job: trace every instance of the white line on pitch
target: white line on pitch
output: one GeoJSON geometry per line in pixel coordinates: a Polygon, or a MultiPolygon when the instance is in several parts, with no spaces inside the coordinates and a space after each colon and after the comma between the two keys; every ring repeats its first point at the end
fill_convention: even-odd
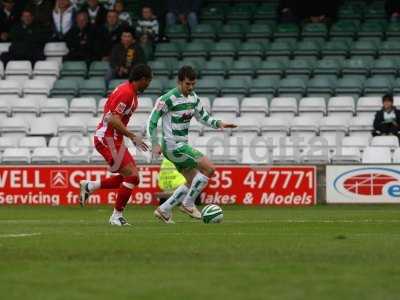
{"type": "Polygon", "coordinates": [[[0,238],[15,238],[28,237],[41,235],[41,233],[19,233],[17,234],[0,234],[0,238]]]}
{"type": "MultiPolygon", "coordinates": [[[[368,223],[378,223],[385,224],[400,223],[400,219],[361,219],[357,220],[345,219],[323,219],[325,220],[317,219],[275,219],[243,220],[235,220],[226,218],[223,223],[236,224],[251,224],[264,223],[268,224],[273,223],[353,223],[357,224],[368,223]]],[[[79,224],[83,225],[92,224],[107,224],[107,222],[98,220],[49,220],[31,219],[27,220],[19,219],[10,219],[8,220],[0,220],[0,224],[11,224],[15,223],[22,224],[38,224],[43,225],[50,224],[48,225],[55,224],[63,225],[72,224],[79,224]]],[[[157,224],[156,220],[148,219],[150,220],[137,220],[133,219],[132,222],[135,223],[144,223],[157,224]]],[[[177,223],[201,223],[198,221],[189,221],[177,220],[177,223]]]]}

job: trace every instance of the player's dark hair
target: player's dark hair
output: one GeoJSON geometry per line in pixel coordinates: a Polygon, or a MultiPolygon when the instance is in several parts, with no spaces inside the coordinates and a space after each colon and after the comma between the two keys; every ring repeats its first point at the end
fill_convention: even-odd
{"type": "Polygon", "coordinates": [[[385,94],[382,98],[382,102],[389,101],[393,103],[394,102],[393,97],[391,94],[385,94]]]}
{"type": "Polygon", "coordinates": [[[138,81],[144,78],[149,79],[153,78],[152,77],[152,72],[151,68],[147,65],[143,64],[138,64],[132,68],[129,77],[129,82],[138,81]]]}
{"type": "Polygon", "coordinates": [[[191,81],[195,80],[197,76],[195,71],[193,67],[186,65],[180,68],[178,72],[178,80],[181,81],[185,81],[183,80],[188,79],[191,81]]]}

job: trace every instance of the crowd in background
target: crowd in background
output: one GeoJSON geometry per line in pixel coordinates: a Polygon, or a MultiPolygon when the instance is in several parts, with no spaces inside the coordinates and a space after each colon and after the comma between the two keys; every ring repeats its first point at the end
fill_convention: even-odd
{"type": "MultiPolygon", "coordinates": [[[[156,43],[169,41],[163,33],[163,28],[172,24],[181,23],[191,28],[197,24],[201,7],[205,3],[201,0],[138,0],[139,15],[133,20],[131,11],[127,11],[123,0],[0,0],[0,42],[12,42],[8,53],[2,53],[0,59],[5,63],[11,60],[29,60],[33,62],[44,59],[43,47],[46,42],[56,41],[65,41],[70,51],[64,60],[81,60],[89,62],[96,60],[109,61],[111,66],[108,78],[123,78],[127,76],[130,68],[136,64],[145,62],[151,58],[156,43]]],[[[312,22],[328,22],[334,18],[338,8],[343,1],[335,0],[326,1],[314,0],[281,0],[279,7],[279,22],[297,22],[306,20],[312,22]]],[[[400,18],[400,0],[386,0],[386,6],[389,19],[396,20],[400,18]]]]}
{"type": "Polygon", "coordinates": [[[1,54],[1,59],[5,64],[11,60],[29,60],[33,63],[44,58],[43,48],[46,42],[66,42],[69,52],[64,60],[77,60],[90,62],[97,60],[109,61],[111,67],[108,78],[126,78],[131,67],[140,63],[145,63],[152,55],[155,43],[167,39],[162,34],[161,30],[165,23],[169,25],[179,22],[193,26],[197,23],[197,16],[202,0],[192,0],[142,1],[138,18],[134,20],[131,12],[127,11],[123,0],[11,0],[0,0],[0,42],[12,42],[9,51],[1,54]],[[156,16],[154,6],[156,10],[163,19],[156,16]]]}

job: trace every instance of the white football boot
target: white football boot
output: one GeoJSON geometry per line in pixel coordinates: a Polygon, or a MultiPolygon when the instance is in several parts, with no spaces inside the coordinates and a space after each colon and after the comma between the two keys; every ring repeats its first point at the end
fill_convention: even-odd
{"type": "Polygon", "coordinates": [[[88,185],[89,181],[85,180],[81,180],[80,183],[80,195],[79,202],[82,207],[85,206],[86,203],[90,195],[90,193],[88,189],[88,185]]]}
{"type": "Polygon", "coordinates": [[[120,226],[130,226],[130,225],[127,221],[122,215],[118,215],[112,214],[109,220],[109,222],[111,225],[120,226]]]}
{"type": "Polygon", "coordinates": [[[179,206],[180,211],[188,215],[192,218],[197,219],[201,219],[201,212],[196,208],[198,207],[194,206],[190,207],[186,206],[182,203],[180,207],[179,206]]]}
{"type": "Polygon", "coordinates": [[[157,208],[154,212],[154,216],[162,221],[167,224],[175,224],[175,223],[172,219],[172,213],[168,214],[165,212],[164,212],[159,208],[157,208]]]}

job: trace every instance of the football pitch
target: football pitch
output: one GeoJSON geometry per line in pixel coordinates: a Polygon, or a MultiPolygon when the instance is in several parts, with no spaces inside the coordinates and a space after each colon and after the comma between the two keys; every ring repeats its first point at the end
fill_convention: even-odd
{"type": "Polygon", "coordinates": [[[3,299],[45,300],[72,299],[164,299],[202,299],[255,299],[400,299],[400,206],[331,206],[321,205],[313,208],[285,208],[223,207],[225,218],[223,224],[204,224],[190,220],[179,212],[175,212],[176,225],[164,225],[155,220],[152,215],[153,207],[129,207],[126,214],[133,226],[122,228],[111,227],[107,223],[110,207],[0,207],[0,289],[3,299]]]}

